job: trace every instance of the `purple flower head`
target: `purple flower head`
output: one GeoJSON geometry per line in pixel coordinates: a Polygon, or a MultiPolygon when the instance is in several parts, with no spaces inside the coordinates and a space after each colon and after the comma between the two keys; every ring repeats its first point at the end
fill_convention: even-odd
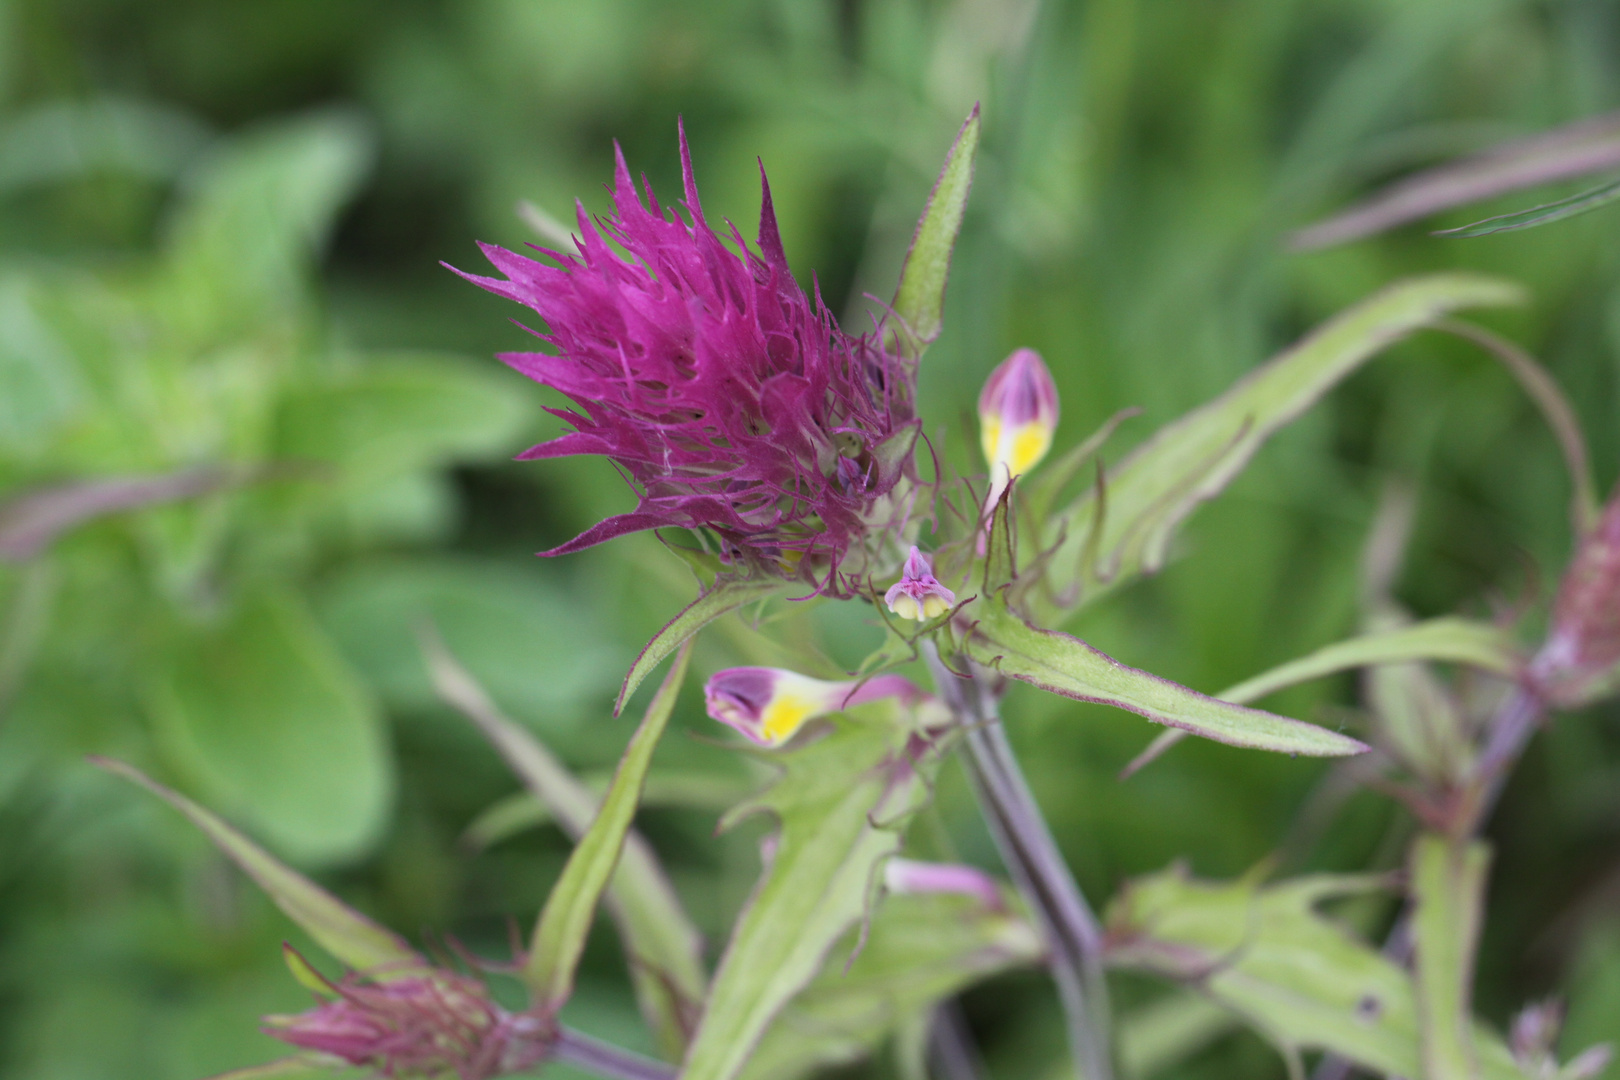
{"type": "Polygon", "coordinates": [[[1561,583],[1554,608],[1551,631],[1546,642],[1532,662],[1529,675],[1552,702],[1568,706],[1580,705],[1604,692],[1620,659],[1620,491],[1611,498],[1597,524],[1581,541],[1561,583]]]}
{"type": "Polygon", "coordinates": [[[886,591],[884,599],[890,611],[902,618],[920,621],[940,616],[957,602],[954,592],[942,584],[933,576],[930,561],[913,545],[903,567],[901,578],[886,591]]]}
{"type": "Polygon", "coordinates": [[[533,1016],[509,1014],[491,1001],[482,983],[453,973],[437,972],[431,975],[404,977],[385,982],[367,982],[352,974],[329,987],[336,997],[300,1014],[265,1017],[264,1032],[286,1043],[371,1068],[384,1077],[455,1076],[463,1080],[480,1080],[524,1068],[543,1058],[549,1043],[544,1024],[533,1016]]]}
{"type": "Polygon", "coordinates": [[[756,744],[767,747],[781,746],[812,719],[876,700],[896,696],[907,706],[915,706],[928,696],[901,675],[885,674],[862,681],[825,681],[784,669],[757,667],[740,667],[720,670],[705,685],[706,708],[710,717],[734,729],[756,744]]]}
{"type": "Polygon", "coordinates": [[[636,510],[604,520],[546,555],[567,554],[629,532],[668,526],[713,531],[728,562],[806,578],[825,590],[844,595],[852,588],[839,577],[863,571],[867,536],[899,529],[906,515],[918,424],[914,416],[914,365],[884,345],[880,331],[858,337],[844,334],[819,297],[808,298],[789,273],[765,176],[757,251],[750,250],[734,226],[725,240],[705,221],[683,129],[680,138],[686,215],[661,207],[644,178],[640,195],[617,147],[613,216],[593,221],[579,206],[577,255],[537,248],[554,266],[488,244],[481,248],[505,279],[464,275],[484,288],[530,307],[545,321],[537,336],[554,351],[502,354],[504,363],[569,397],[577,407],[552,411],[576,430],[520,454],[522,460],[598,453],[614,460],[640,495],[636,510]]]}

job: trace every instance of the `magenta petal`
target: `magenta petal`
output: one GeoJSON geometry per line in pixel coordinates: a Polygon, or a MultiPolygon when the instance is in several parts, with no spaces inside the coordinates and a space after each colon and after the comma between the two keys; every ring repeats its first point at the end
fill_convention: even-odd
{"type": "Polygon", "coordinates": [[[671,523],[659,515],[633,512],[614,516],[598,523],[564,544],[552,549],[537,553],[543,557],[551,557],[574,553],[619,536],[661,527],[671,523]]]}

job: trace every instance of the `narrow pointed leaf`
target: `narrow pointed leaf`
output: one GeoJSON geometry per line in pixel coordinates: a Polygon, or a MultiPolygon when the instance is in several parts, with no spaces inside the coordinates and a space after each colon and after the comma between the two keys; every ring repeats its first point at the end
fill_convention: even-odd
{"type": "Polygon", "coordinates": [[[980,133],[980,108],[975,104],[951,148],[920,219],[903,267],[891,309],[904,325],[891,331],[905,351],[915,358],[939,335],[942,324],[944,298],[952,253],[960,231],[971,186],[980,133]]]}
{"type": "MultiPolygon", "coordinates": [[[[690,772],[662,771],[649,774],[641,800],[641,807],[692,809],[720,813],[748,795],[751,788],[737,776],[703,770],[690,772]]],[[[477,852],[530,829],[544,825],[558,818],[548,803],[528,790],[504,798],[491,805],[468,825],[460,840],[468,848],[477,852]]],[[[576,779],[593,797],[592,815],[610,781],[610,775],[586,773],[576,779]]],[[[631,846],[640,847],[639,835],[633,831],[621,863],[620,872],[632,861],[631,846]]],[[[588,814],[585,825],[576,830],[571,823],[558,822],[571,837],[577,839],[589,822],[588,814]]],[[[609,895],[610,899],[618,893],[617,877],[609,895]]]]}
{"type": "Polygon", "coordinates": [[[1126,666],[1070,635],[1034,628],[1010,610],[998,596],[974,609],[979,618],[978,632],[969,639],[966,650],[975,660],[1006,675],[1067,697],[1116,706],[1140,714],[1153,721],[1236,746],[1315,756],[1345,756],[1368,749],[1357,740],[1304,722],[1218,700],[1152,674],[1126,666]]]}
{"type": "Polygon", "coordinates": [[[626,676],[614,709],[615,715],[619,715],[630,697],[641,683],[662,661],[710,622],[752,602],[764,599],[786,589],[788,583],[777,579],[740,579],[717,583],[679,613],[652,638],[636,659],[626,676]]]}
{"type": "MultiPolygon", "coordinates": [[[[701,1004],[706,978],[702,962],[702,938],[682,907],[650,844],[633,828],[627,830],[617,866],[612,872],[605,901],[632,959],[631,974],[641,1008],[665,1050],[677,1057],[684,1047],[687,1025],[701,1004]]],[[[528,789],[527,793],[497,805],[520,828],[553,818],[577,844],[587,835],[603,804],[601,789],[611,789],[611,781],[594,788],[578,779],[531,733],[504,716],[472,677],[436,639],[424,634],[424,650],[436,688],[445,701],[467,716],[500,752],[528,789]]],[[[512,827],[512,821],[501,821],[488,812],[467,830],[487,843],[497,826],[512,827]]],[[[644,778],[642,805],[647,804],[647,786],[654,778],[644,778]]]]}
{"type": "MultiPolygon", "coordinates": [[[[1338,642],[1237,684],[1215,695],[1220,700],[1243,705],[1294,685],[1359,667],[1433,661],[1463,664],[1509,677],[1518,670],[1522,662],[1507,631],[1494,625],[1450,616],[1379,631],[1338,642]]],[[[1122,777],[1133,775],[1186,736],[1185,731],[1166,731],[1122,770],[1122,777]]]]}
{"type": "Polygon", "coordinates": [[[1052,564],[1055,595],[1079,585],[1081,600],[1089,600],[1140,575],[1162,568],[1177,527],[1203,502],[1217,495],[1244,467],[1267,438],[1318,401],[1329,389],[1394,342],[1463,308],[1519,303],[1523,291],[1509,283],[1472,274],[1439,274],[1398,282],[1332,319],[1297,344],[1240,380],[1221,396],[1160,429],[1109,473],[1101,538],[1090,538],[1095,492],[1086,492],[1047,524],[1046,544],[1064,541],[1052,564]],[[1097,557],[1082,564],[1080,554],[1093,547],[1097,557]],[[1065,574],[1078,576],[1072,583],[1061,580],[1065,574]]]}
{"type": "Polygon", "coordinates": [[[1444,210],[1519,190],[1620,167],[1620,113],[1610,113],[1488,148],[1482,152],[1403,178],[1337,215],[1298,231],[1289,238],[1294,250],[1310,250],[1358,239],[1444,210]]]}
{"type": "Polygon", "coordinates": [[[1447,616],[1395,628],[1374,632],[1337,642],[1228,688],[1216,696],[1231,702],[1247,703],[1296,684],[1363,666],[1430,661],[1458,663],[1508,677],[1517,672],[1522,663],[1509,634],[1502,627],[1459,617],[1447,616]]]}
{"type": "Polygon", "coordinates": [[[686,673],[691,649],[683,647],[628,745],[599,810],[572,853],[541,913],[522,975],[535,994],[537,1005],[553,1015],[572,995],[577,967],[597,905],[617,866],[629,833],[654,750],[672,713],[686,673]]]}
{"type": "Polygon", "coordinates": [[[731,1080],[739,1074],[776,1015],[816,976],[833,946],[866,911],[878,868],[899,848],[901,824],[925,801],[932,760],[914,761],[907,752],[908,730],[903,724],[836,717],[831,734],[773,758],[783,766],[783,776],[763,794],[728,814],[726,824],[758,810],[774,814],[781,826],[774,853],[757,888],[737,922],[713,983],[708,1003],[683,1068],[682,1080],[731,1080]]]}
{"type": "Polygon", "coordinates": [[[287,916],[333,956],[352,969],[384,981],[420,972],[426,962],[401,938],[346,905],[314,883],[292,870],[214,814],[127,764],[104,758],[90,759],[101,768],[149,790],[186,816],[229,858],[255,881],[287,916]]]}
{"type": "Polygon", "coordinates": [[[1490,217],[1463,227],[1437,231],[1434,235],[1459,238],[1479,237],[1501,232],[1516,231],[1552,223],[1592,211],[1620,198],[1620,181],[1612,181],[1561,200],[1535,206],[1516,212],[1490,217]]]}
{"type": "Polygon", "coordinates": [[[1475,956],[1482,920],[1485,877],[1490,858],[1488,845],[1480,841],[1465,842],[1426,832],[1414,842],[1409,870],[1415,906],[1413,924],[1415,985],[1424,1077],[1428,1080],[1478,1080],[1481,1074],[1470,1009],[1475,956]]]}

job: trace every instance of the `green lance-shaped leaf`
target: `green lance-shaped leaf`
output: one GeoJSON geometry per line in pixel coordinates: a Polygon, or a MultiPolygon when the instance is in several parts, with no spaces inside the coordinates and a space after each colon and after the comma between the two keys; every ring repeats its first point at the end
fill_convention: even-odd
{"type": "MultiPolygon", "coordinates": [[[[933,756],[916,762],[908,751],[909,728],[898,723],[833,717],[831,733],[805,746],[769,757],[783,767],[783,776],[764,793],[734,809],[721,823],[728,826],[747,814],[767,810],[779,820],[780,831],[760,884],[737,922],[712,984],[709,1000],[681,1073],[683,1080],[731,1080],[741,1072],[774,1018],[818,973],[830,949],[866,911],[879,867],[900,845],[900,825],[924,803],[933,756]]],[[[882,706],[873,706],[867,716],[881,715],[882,706]]]]}
{"type": "Polygon", "coordinates": [[[952,253],[960,231],[971,186],[980,133],[980,110],[976,104],[952,145],[920,220],[900,274],[899,283],[891,308],[901,325],[888,324],[889,340],[914,360],[938,337],[942,326],[944,298],[952,253]]]}
{"type": "Polygon", "coordinates": [[[752,602],[765,599],[787,588],[789,584],[779,579],[755,579],[720,580],[674,617],[646,645],[626,675],[613,714],[619,715],[627,702],[643,680],[668,656],[712,621],[752,602]]]}
{"type": "Polygon", "coordinates": [[[1364,752],[1368,747],[1354,739],[1311,724],[1219,700],[1147,672],[1129,667],[1070,635],[1031,626],[1009,608],[1001,593],[982,601],[973,610],[979,620],[965,647],[972,658],[1009,676],[1063,696],[1119,707],[1142,715],[1155,722],[1232,745],[1312,756],[1342,756],[1364,752]]]}
{"type": "Polygon", "coordinates": [[[1313,679],[1364,666],[1412,662],[1438,661],[1462,664],[1505,676],[1516,674],[1522,662],[1510,635],[1501,626],[1453,616],[1446,616],[1404,626],[1369,633],[1331,644],[1231,687],[1216,696],[1239,703],[1257,700],[1277,691],[1313,679]]]}
{"type": "Polygon", "coordinates": [[[812,981],[786,1006],[768,1030],[743,1073],[744,1080],[797,1080],[816,1069],[850,1064],[871,1055],[900,1026],[975,983],[1008,969],[1038,964],[1044,948],[1038,933],[1028,921],[1005,909],[992,909],[977,898],[958,894],[934,893],[890,896],[882,902],[853,961],[844,959],[857,948],[856,932],[848,933],[812,981]]]}
{"type": "Polygon", "coordinates": [[[630,741],[594,820],[574,849],[540,915],[522,974],[540,1007],[554,1014],[572,995],[576,971],[596,907],[615,870],[628,835],[654,751],[670,717],[685,676],[691,649],[683,647],[630,741]]]}
{"type": "MultiPolygon", "coordinates": [[[[747,795],[753,787],[736,775],[705,770],[685,771],[675,770],[650,773],[640,803],[643,808],[675,808],[720,813],[747,795]]],[[[590,822],[587,814],[585,824],[576,828],[572,821],[563,821],[542,798],[527,790],[500,799],[485,809],[465,828],[459,841],[469,850],[481,851],[517,835],[556,820],[576,841],[590,822]]],[[[611,779],[610,774],[592,772],[580,775],[574,782],[593,796],[592,815],[611,779]]],[[[631,858],[630,848],[638,834],[633,831],[620,867],[621,873],[631,858]]],[[[617,876],[609,894],[610,900],[617,894],[617,876]]],[[[520,734],[532,738],[526,730],[519,729],[520,734]]]]}
{"type": "Polygon", "coordinates": [[[1142,1080],[1183,1061],[1233,1030],[1239,1023],[1233,1012],[1193,991],[1175,991],[1121,1017],[1118,1026],[1117,1041],[1119,1058],[1125,1075],[1142,1080]]]}
{"type": "MultiPolygon", "coordinates": [[[[681,905],[651,846],[635,829],[628,829],[605,899],[632,960],[630,973],[643,1012],[668,1055],[680,1056],[690,1020],[701,1006],[706,979],[702,963],[702,939],[681,905]]],[[[503,802],[508,817],[519,817],[518,828],[553,818],[576,843],[582,843],[605,802],[598,792],[613,790],[611,780],[594,787],[576,778],[538,739],[502,714],[477,682],[433,635],[423,634],[423,647],[435,686],[444,700],[468,717],[504,757],[529,790],[517,803],[503,802]]],[[[644,776],[642,804],[654,778],[644,776]]],[[[689,783],[677,793],[690,798],[696,794],[689,783]]]]}
{"type": "Polygon", "coordinates": [[[1240,380],[1221,396],[1162,428],[1106,475],[1106,515],[1095,514],[1096,490],[1085,492],[1048,522],[1044,543],[1049,546],[1064,541],[1052,560],[1051,593],[1058,596],[1075,589],[1083,602],[1136,577],[1162,568],[1176,529],[1198,505],[1219,493],[1243,468],[1269,436],[1308,409],[1333,386],[1392,343],[1463,308],[1518,303],[1523,292],[1511,283],[1476,275],[1439,274],[1398,282],[1332,319],[1297,344],[1240,380]],[[1098,538],[1089,536],[1093,526],[1103,530],[1098,538]]]}
{"type": "MultiPolygon", "coordinates": [[[[1447,615],[1418,623],[1383,629],[1340,641],[1267,671],[1217,693],[1215,698],[1244,705],[1286,688],[1318,678],[1362,667],[1436,661],[1464,664],[1508,677],[1518,671],[1522,662],[1509,634],[1500,626],[1447,615]]],[[[1163,733],[1124,770],[1125,776],[1136,772],[1186,736],[1186,731],[1174,730],[1163,733]]]]}
{"type": "Polygon", "coordinates": [[[207,835],[214,844],[265,891],[279,908],[329,953],[350,968],[381,981],[419,974],[427,964],[402,938],[353,909],[278,860],[223,820],[180,794],[153,780],[131,765],[95,756],[91,761],[107,771],[142,786],[171,804],[207,835]]]}
{"type": "MultiPolygon", "coordinates": [[[[1110,906],[1106,920],[1107,961],[1113,966],[1153,972],[1188,984],[1245,1019],[1296,1063],[1301,1052],[1314,1049],[1336,1053],[1379,1075],[1424,1077],[1416,999],[1410,974],[1332,919],[1319,915],[1315,906],[1328,899],[1385,887],[1388,880],[1379,876],[1312,875],[1263,887],[1253,875],[1231,883],[1192,880],[1183,867],[1175,868],[1132,882],[1110,906]]],[[[1484,1080],[1523,1080],[1505,1043],[1487,1029],[1477,1025],[1473,1031],[1484,1080]]]]}
{"type": "Polygon", "coordinates": [[[1416,839],[1411,852],[1409,871],[1415,905],[1413,923],[1415,984],[1424,1080],[1477,1080],[1482,1074],[1470,1007],[1475,951],[1481,926],[1486,873],[1490,858],[1488,845],[1479,841],[1462,841],[1427,832],[1416,839]]]}
{"type": "Polygon", "coordinates": [[[1552,223],[1589,212],[1620,199],[1620,181],[1613,181],[1556,201],[1535,206],[1519,211],[1487,218],[1463,227],[1438,231],[1435,235],[1462,238],[1478,237],[1502,232],[1515,231],[1552,223]]]}

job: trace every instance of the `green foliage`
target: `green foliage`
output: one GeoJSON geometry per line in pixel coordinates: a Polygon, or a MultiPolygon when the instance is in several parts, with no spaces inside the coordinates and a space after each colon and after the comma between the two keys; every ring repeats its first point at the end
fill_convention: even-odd
{"type": "Polygon", "coordinates": [[[1444,836],[1425,833],[1412,846],[1409,869],[1413,899],[1414,986],[1421,1033],[1422,1075],[1433,1080],[1467,1080],[1481,1076],[1479,1054],[1475,1046],[1470,1000],[1476,949],[1483,919],[1485,880],[1490,859],[1489,846],[1482,841],[1462,842],[1444,836]]]}
{"type": "Polygon", "coordinates": [[[1008,676],[1065,696],[1124,708],[1163,724],[1232,745],[1314,756],[1341,756],[1365,751],[1365,747],[1355,739],[1310,724],[1208,697],[1158,676],[1126,666],[1072,636],[1031,626],[1009,609],[1003,596],[981,601],[975,612],[979,617],[977,633],[967,641],[967,652],[981,663],[1008,676]]]}
{"type": "Polygon", "coordinates": [[[901,327],[893,332],[914,360],[941,332],[946,288],[952,254],[961,228],[972,183],[981,125],[979,108],[976,104],[951,148],[924,209],[902,268],[892,307],[901,327]]]}
{"type": "Polygon", "coordinates": [[[615,705],[615,715],[619,713],[641,682],[667,657],[705,626],[723,616],[754,602],[764,600],[785,590],[789,585],[780,579],[728,579],[722,579],[703,591],[699,597],[683,609],[652,638],[637,657],[626,675],[615,705]]]}
{"type": "MultiPolygon", "coordinates": [[[[1193,984],[1223,1006],[1238,1013],[1277,1046],[1298,1076],[1301,1050],[1327,1049],[1378,1073],[1400,1076],[1427,1076],[1412,975],[1315,909],[1323,902],[1384,887],[1388,883],[1379,877],[1316,875],[1263,886],[1254,876],[1227,883],[1197,881],[1180,866],[1130,883],[1108,911],[1107,922],[1110,964],[1149,971],[1193,984]]],[[[1480,1028],[1473,1033],[1483,1077],[1512,1080],[1520,1075],[1501,1039],[1480,1028]]]]}
{"type": "Polygon", "coordinates": [[[768,1030],[741,1075],[749,1080],[795,1080],[817,1067],[851,1063],[869,1056],[905,1023],[926,1018],[930,1009],[973,983],[1008,969],[1037,963],[1043,951],[1038,933],[1027,921],[1008,911],[992,909],[971,896],[936,893],[888,896],[857,935],[848,935],[832,952],[819,974],[792,999],[768,1030]]]}
{"type": "MultiPolygon", "coordinates": [[[[677,655],[674,665],[652,700],[590,825],[581,836],[541,912],[523,968],[523,977],[535,994],[537,1004],[548,1016],[557,1012],[573,993],[576,972],[596,906],[613,877],[626,841],[656,747],[667,724],[686,675],[691,649],[685,648],[677,655]]],[[[647,923],[637,923],[658,933],[663,927],[647,923]]],[[[638,935],[630,938],[632,945],[642,938],[638,935]]]]}
{"type": "Polygon", "coordinates": [[[882,863],[899,849],[901,827],[922,807],[935,766],[932,747],[913,745],[913,732],[881,706],[868,706],[862,719],[834,717],[832,731],[816,741],[771,756],[783,775],[763,793],[733,809],[723,821],[727,825],[760,811],[774,816],[780,828],[766,852],[764,875],[736,923],[715,974],[708,1000],[683,1068],[682,1080],[730,1080],[742,1073],[754,1049],[782,1008],[813,980],[835,943],[870,909],[882,863]]]}

